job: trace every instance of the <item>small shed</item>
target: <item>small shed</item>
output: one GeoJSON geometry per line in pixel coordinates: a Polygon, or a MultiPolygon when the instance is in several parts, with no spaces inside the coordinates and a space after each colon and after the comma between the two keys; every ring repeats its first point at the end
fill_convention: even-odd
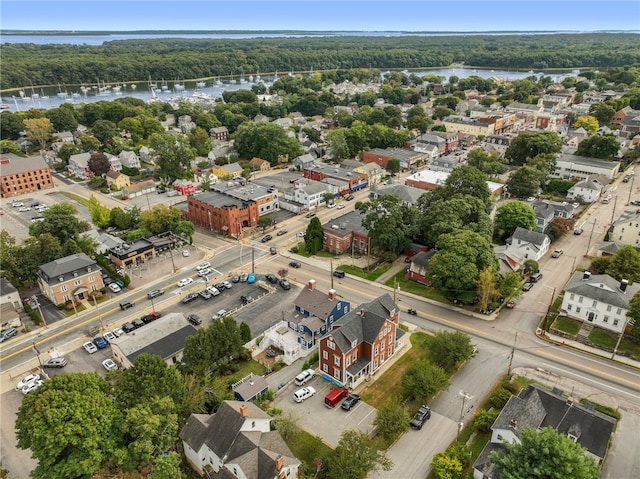
{"type": "Polygon", "coordinates": [[[252,401],[260,394],[265,393],[269,387],[265,377],[255,375],[251,372],[249,375],[234,384],[232,387],[235,399],[241,401],[252,401]]]}

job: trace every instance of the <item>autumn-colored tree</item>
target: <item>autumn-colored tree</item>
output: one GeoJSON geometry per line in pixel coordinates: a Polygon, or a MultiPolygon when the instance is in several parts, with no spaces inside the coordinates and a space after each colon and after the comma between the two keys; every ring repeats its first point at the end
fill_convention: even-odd
{"type": "Polygon", "coordinates": [[[111,164],[107,156],[103,153],[92,153],[88,161],[87,165],[90,171],[96,176],[102,176],[106,174],[111,168],[111,164]]]}
{"type": "Polygon", "coordinates": [[[25,119],[23,122],[27,136],[31,140],[39,145],[41,150],[45,149],[47,142],[50,138],[53,131],[53,126],[49,118],[34,118],[32,119],[25,119]]]}

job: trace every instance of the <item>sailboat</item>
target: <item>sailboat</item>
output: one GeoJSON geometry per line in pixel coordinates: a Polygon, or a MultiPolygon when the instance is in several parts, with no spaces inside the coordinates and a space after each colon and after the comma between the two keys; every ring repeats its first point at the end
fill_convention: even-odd
{"type": "Polygon", "coordinates": [[[68,94],[66,90],[63,91],[62,88],[58,82],[58,87],[59,91],[57,94],[58,97],[65,98],[69,95],[68,94]]]}
{"type": "Polygon", "coordinates": [[[19,89],[19,94],[22,100],[25,101],[30,101],[31,99],[31,97],[27,95],[26,94],[22,88],[20,91],[19,89]]]}
{"type": "Polygon", "coordinates": [[[148,85],[150,90],[153,89],[157,88],[157,83],[152,81],[151,77],[149,74],[149,78],[148,85]]]}
{"type": "Polygon", "coordinates": [[[205,88],[206,84],[206,82],[202,81],[200,81],[196,83],[196,88],[200,89],[205,88]]]}
{"type": "Polygon", "coordinates": [[[49,95],[45,95],[44,91],[43,90],[42,88],[41,91],[40,98],[46,100],[48,100],[50,98],[49,95]]]}
{"type": "Polygon", "coordinates": [[[174,91],[177,92],[181,92],[185,90],[185,85],[178,80],[174,83],[174,91]]]}

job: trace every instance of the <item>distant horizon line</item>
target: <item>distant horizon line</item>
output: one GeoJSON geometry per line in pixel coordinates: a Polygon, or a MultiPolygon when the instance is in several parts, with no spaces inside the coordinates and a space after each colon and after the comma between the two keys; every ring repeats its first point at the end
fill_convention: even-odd
{"type": "Polygon", "coordinates": [[[275,29],[271,30],[257,29],[209,30],[202,29],[190,30],[185,29],[169,30],[152,30],[148,29],[136,30],[39,30],[13,29],[0,29],[0,34],[13,35],[38,34],[61,35],[102,35],[111,33],[122,34],[159,34],[163,33],[170,34],[190,33],[221,34],[272,33],[311,34],[342,33],[392,33],[415,34],[461,34],[516,33],[542,34],[557,33],[581,34],[590,33],[640,33],[640,30],[620,30],[612,29],[590,30],[535,30],[531,29],[515,30],[438,30],[361,30],[351,29],[347,30],[341,29],[313,30],[287,29],[275,29]]]}

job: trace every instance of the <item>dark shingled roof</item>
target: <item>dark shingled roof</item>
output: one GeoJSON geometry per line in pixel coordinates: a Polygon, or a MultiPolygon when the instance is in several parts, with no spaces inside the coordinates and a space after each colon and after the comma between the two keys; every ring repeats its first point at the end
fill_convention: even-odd
{"type": "Polygon", "coordinates": [[[166,359],[174,356],[184,349],[187,336],[188,337],[197,334],[197,330],[189,324],[187,324],[182,328],[126,356],[127,358],[132,364],[134,362],[137,356],[144,353],[156,355],[166,359]]]}
{"type": "Polygon", "coordinates": [[[43,278],[49,281],[56,280],[57,282],[59,277],[62,277],[67,280],[73,277],[73,272],[82,270],[82,274],[87,274],[87,268],[91,268],[93,272],[99,270],[95,261],[83,253],[79,253],[60,258],[40,266],[40,269],[43,274],[43,278]]]}
{"type": "Polygon", "coordinates": [[[315,316],[323,321],[325,321],[338,302],[342,302],[348,305],[349,303],[337,297],[333,300],[329,299],[329,294],[316,289],[311,289],[307,286],[301,290],[298,296],[294,302],[294,304],[309,312],[313,316],[315,316]]]}
{"type": "Polygon", "coordinates": [[[571,278],[565,287],[564,291],[575,294],[607,304],[629,310],[629,302],[633,297],[636,292],[640,291],[640,284],[629,284],[624,294],[620,289],[620,282],[608,275],[591,275],[588,280],[583,279],[583,273],[578,271],[571,278]]]}

